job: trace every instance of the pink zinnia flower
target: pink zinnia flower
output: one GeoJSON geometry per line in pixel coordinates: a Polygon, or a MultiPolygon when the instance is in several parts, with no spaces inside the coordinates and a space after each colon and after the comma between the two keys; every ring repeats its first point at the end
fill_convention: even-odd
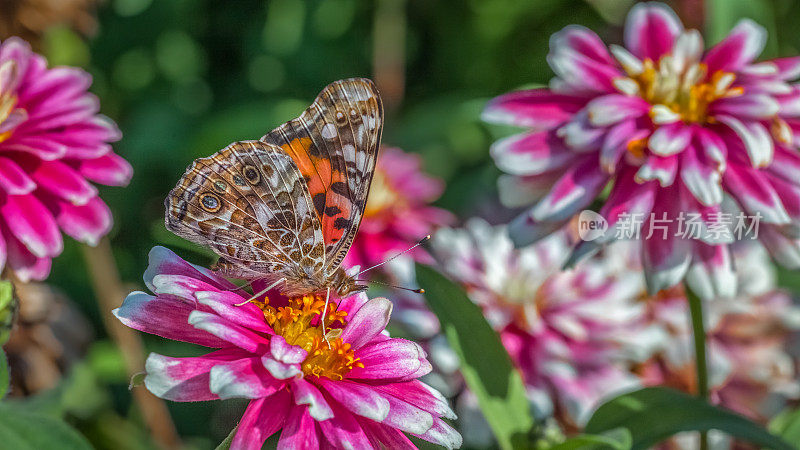
{"type": "Polygon", "coordinates": [[[569,26],[552,36],[548,62],[556,75],[549,88],[519,91],[498,97],[485,108],[484,119],[531,128],[529,132],[504,139],[493,145],[492,156],[505,173],[499,183],[503,201],[511,206],[535,205],[512,223],[510,233],[517,244],[524,245],[552,232],[594,201],[609,186],[599,213],[607,219],[611,228],[604,238],[581,244],[575,255],[586,254],[612,239],[637,216],[644,219],[641,230],[643,241],[642,253],[649,291],[654,292],[675,285],[686,276],[698,294],[710,299],[715,294],[732,295],[732,269],[727,244],[736,236],[758,237],[780,263],[800,268],[800,182],[800,88],[790,83],[800,75],[800,56],[755,63],[766,42],[766,31],[751,20],[741,20],[726,38],[706,52],[699,31],[685,30],[673,11],[661,3],[636,4],[628,15],[624,33],[624,47],[612,45],[609,50],[594,32],[579,26],[569,26]],[[679,226],[691,213],[701,230],[686,238],[679,226]],[[748,229],[758,220],[760,229],[748,229]]]}
{"type": "MultiPolygon", "coordinates": [[[[358,233],[351,248],[346,257],[345,264],[349,266],[359,265],[363,269],[384,261],[387,257],[408,249],[439,226],[450,224],[454,220],[452,214],[445,210],[429,205],[441,195],[445,185],[439,180],[426,175],[421,171],[421,160],[418,155],[406,153],[397,148],[385,147],[380,151],[368,201],[358,233]]],[[[418,248],[410,253],[415,259],[428,262],[422,249],[418,248]]]]}
{"type": "Polygon", "coordinates": [[[616,246],[617,252],[587,260],[571,271],[562,272],[561,267],[568,253],[569,241],[562,232],[533,245],[516,250],[504,226],[492,226],[480,219],[471,219],[464,229],[441,228],[432,238],[432,253],[448,275],[463,286],[471,299],[481,307],[487,320],[500,335],[502,342],[522,374],[531,400],[541,413],[556,416],[563,425],[574,429],[584,423],[592,409],[610,392],[622,390],[637,385],[636,379],[628,373],[618,336],[641,319],[644,309],[637,300],[644,288],[639,274],[627,270],[623,246],[616,246]]]}
{"type": "Polygon", "coordinates": [[[369,299],[362,293],[331,304],[326,317],[327,343],[324,339],[320,319],[325,299],[313,294],[291,299],[270,292],[265,298],[239,306],[246,298],[238,295],[235,286],[206,269],[188,264],[166,248],[156,247],[151,252],[144,282],[155,295],[138,292],[131,293],[114,313],[128,327],[167,338],[219,349],[201,357],[175,358],[151,353],[146,364],[145,386],[158,397],[175,401],[200,401],[238,397],[251,400],[240,422],[232,444],[234,449],[260,449],[269,436],[281,430],[278,448],[415,448],[404,432],[449,448],[461,446],[461,436],[440,418],[456,418],[440,393],[416,379],[431,370],[424,351],[412,341],[391,338],[384,332],[393,306],[384,298],[369,299]]]}
{"type": "Polygon", "coordinates": [[[60,254],[63,246],[61,231],[79,241],[93,245],[110,230],[112,223],[111,212],[99,197],[97,190],[88,180],[107,185],[126,185],[131,177],[132,169],[125,160],[113,153],[109,143],[120,139],[120,132],[111,120],[98,114],[99,103],[96,97],[86,91],[92,82],[89,74],[77,68],[65,67],[48,68],[44,57],[32,52],[28,44],[17,38],[9,38],[0,44],[0,271],[6,264],[23,281],[45,279],[49,273],[52,258],[60,254]]]}

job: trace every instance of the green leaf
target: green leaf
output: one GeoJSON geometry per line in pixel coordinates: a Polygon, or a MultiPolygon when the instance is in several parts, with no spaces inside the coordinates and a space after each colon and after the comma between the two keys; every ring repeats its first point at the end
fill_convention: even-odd
{"type": "Polygon", "coordinates": [[[588,450],[592,449],[597,450],[605,450],[609,449],[618,450],[627,450],[631,449],[632,443],[632,437],[630,431],[625,428],[617,428],[598,435],[584,434],[573,437],[560,444],[551,447],[550,450],[588,450]]]}
{"type": "Polygon", "coordinates": [[[492,429],[500,447],[504,449],[524,448],[527,442],[527,436],[533,424],[524,384],[495,332],[486,321],[479,307],[474,304],[459,287],[429,267],[416,265],[417,281],[426,291],[425,297],[430,307],[437,316],[450,345],[459,357],[463,376],[470,389],[476,396],[482,411],[492,429]]]}
{"type": "Polygon", "coordinates": [[[235,435],[238,428],[238,426],[233,429],[225,439],[217,446],[215,450],[229,450],[230,448],[235,435]]]}
{"type": "Polygon", "coordinates": [[[769,424],[769,429],[772,433],[782,437],[782,438],[788,442],[800,442],[800,409],[791,410],[787,409],[778,414],[769,424]]]}
{"type": "Polygon", "coordinates": [[[0,403],[0,440],[4,448],[11,448],[19,450],[35,450],[49,448],[57,448],[61,450],[90,450],[92,447],[84,437],[61,420],[48,416],[20,410],[6,403],[0,403]]]}
{"type": "Polygon", "coordinates": [[[773,2],[769,0],[709,0],[706,4],[706,35],[708,44],[715,44],[722,40],[739,21],[744,18],[749,18],[766,28],[768,35],[764,53],[761,58],[777,56],[778,50],[776,18],[773,2]]]}
{"type": "Polygon", "coordinates": [[[3,349],[0,346],[0,401],[7,394],[9,387],[10,381],[10,377],[7,360],[3,349]]]}
{"type": "Polygon", "coordinates": [[[735,437],[763,447],[778,450],[794,450],[792,446],[745,417],[712,405],[696,397],[668,388],[656,387],[643,389],[616,397],[601,405],[593,415],[585,429],[588,434],[599,434],[620,427],[624,427],[630,430],[633,438],[632,449],[642,449],[649,448],[677,433],[689,431],[705,431],[716,429],[735,437]]]}
{"type": "Polygon", "coordinates": [[[634,2],[633,0],[584,0],[593,7],[596,11],[603,19],[612,24],[617,25],[621,25],[623,24],[627,14],[634,2]]]}

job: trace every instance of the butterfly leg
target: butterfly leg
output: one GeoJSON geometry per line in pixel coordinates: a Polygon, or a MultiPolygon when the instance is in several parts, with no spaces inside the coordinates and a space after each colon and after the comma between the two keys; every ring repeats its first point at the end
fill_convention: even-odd
{"type": "Polygon", "coordinates": [[[327,344],[330,349],[330,343],[328,339],[328,336],[325,330],[325,320],[328,308],[330,296],[330,287],[327,287],[326,299],[322,314],[321,321],[322,330],[323,338],[327,344]]]}
{"type": "Polygon", "coordinates": [[[238,307],[242,306],[253,301],[270,290],[271,289],[275,287],[282,282],[285,281],[285,278],[281,278],[272,284],[262,290],[258,293],[254,294],[252,297],[245,301],[234,305],[238,307]]]}

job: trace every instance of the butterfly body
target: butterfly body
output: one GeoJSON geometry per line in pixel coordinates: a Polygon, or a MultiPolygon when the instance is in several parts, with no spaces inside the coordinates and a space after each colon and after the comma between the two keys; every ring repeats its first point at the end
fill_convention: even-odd
{"type": "MultiPolygon", "coordinates": [[[[354,277],[348,275],[344,269],[340,267],[330,276],[319,273],[310,273],[303,271],[291,272],[287,271],[282,274],[283,281],[279,284],[281,293],[289,297],[294,297],[309,294],[325,294],[328,288],[340,298],[344,298],[354,293],[366,290],[367,286],[358,284],[354,277]]],[[[214,270],[223,275],[237,278],[239,274],[235,266],[230,266],[226,260],[221,260],[214,265],[214,270]]],[[[270,284],[276,281],[274,277],[257,277],[262,281],[270,284]]]]}
{"type": "Polygon", "coordinates": [[[335,82],[324,89],[310,107],[299,117],[277,128],[257,141],[242,141],[231,144],[210,157],[195,160],[166,199],[165,226],[177,235],[209,248],[220,256],[215,269],[227,277],[276,283],[282,293],[290,296],[310,294],[330,290],[342,297],[364,289],[340,265],[357,231],[365,206],[380,141],[383,113],[379,95],[371,80],[349,79],[335,82]]]}

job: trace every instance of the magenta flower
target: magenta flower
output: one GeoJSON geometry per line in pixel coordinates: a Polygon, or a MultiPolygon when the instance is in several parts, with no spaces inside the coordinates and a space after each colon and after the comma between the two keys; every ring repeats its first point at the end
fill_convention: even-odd
{"type": "Polygon", "coordinates": [[[326,317],[327,343],[324,339],[319,321],[325,299],[314,295],[291,299],[270,293],[266,298],[238,306],[247,299],[238,295],[235,286],[206,269],[188,264],[166,248],[156,247],[150,252],[150,264],[145,274],[145,283],[155,296],[140,292],[131,293],[114,313],[127,326],[169,339],[189,342],[218,349],[202,357],[175,358],[151,353],[146,364],[145,386],[158,397],[175,401],[200,401],[238,397],[252,399],[240,422],[232,444],[233,449],[260,449],[269,436],[281,430],[278,448],[415,448],[404,432],[449,448],[461,446],[461,436],[440,418],[456,418],[441,394],[416,379],[431,370],[424,351],[412,341],[391,338],[384,332],[393,306],[384,298],[369,299],[361,293],[331,304],[326,317]]]}
{"type": "Polygon", "coordinates": [[[45,279],[49,273],[52,258],[60,254],[63,246],[61,231],[79,241],[93,245],[110,230],[112,223],[111,213],[90,181],[107,185],[126,185],[132,174],[132,169],[125,160],[113,153],[109,143],[120,139],[120,132],[111,120],[98,114],[99,101],[87,91],[92,79],[87,73],[77,68],[59,67],[48,69],[45,58],[31,51],[30,46],[20,39],[11,37],[0,44],[0,271],[6,265],[23,281],[45,279]]]}
{"type": "MultiPolygon", "coordinates": [[[[363,269],[384,261],[387,257],[407,249],[433,231],[436,227],[452,223],[454,219],[450,212],[429,205],[442,194],[444,186],[441,181],[425,175],[421,170],[421,161],[418,155],[406,153],[397,148],[383,147],[379,155],[367,205],[358,234],[344,262],[348,266],[359,265],[363,269]]],[[[410,253],[418,260],[429,262],[423,250],[419,248],[410,253]]]]}
{"type": "Polygon", "coordinates": [[[611,45],[610,52],[594,32],[580,26],[569,26],[552,36],[548,62],[556,75],[549,88],[519,91],[498,97],[485,108],[485,120],[532,128],[529,132],[497,141],[491,151],[498,166],[507,173],[499,182],[502,199],[511,206],[535,205],[512,223],[510,233],[517,244],[524,245],[552,232],[600,196],[603,204],[599,212],[611,226],[603,238],[581,244],[575,254],[583,255],[620,236],[632,222],[641,221],[642,254],[650,292],[674,286],[686,276],[701,296],[733,295],[728,243],[743,236],[760,239],[780,263],[799,268],[800,172],[800,88],[789,82],[800,75],[800,56],[755,63],[766,42],[766,31],[751,20],[742,20],[722,42],[704,52],[702,36],[695,30],[685,30],[673,11],[661,3],[636,4],[628,15],[624,33],[625,48],[611,45]],[[693,217],[696,226],[687,238],[685,225],[693,217]],[[601,194],[608,185],[607,197],[601,194]]]}
{"type": "Polygon", "coordinates": [[[570,244],[561,232],[534,245],[515,250],[504,226],[492,226],[480,219],[471,219],[464,229],[441,228],[432,238],[432,253],[447,274],[466,289],[468,296],[481,307],[487,320],[500,335],[503,344],[522,374],[531,400],[539,412],[556,416],[563,425],[573,428],[584,424],[593,408],[607,395],[636,385],[637,381],[621,362],[625,357],[619,337],[642,319],[643,307],[637,300],[644,288],[640,275],[627,267],[627,256],[623,246],[616,246],[613,253],[587,260],[571,271],[561,272],[570,244]]]}

